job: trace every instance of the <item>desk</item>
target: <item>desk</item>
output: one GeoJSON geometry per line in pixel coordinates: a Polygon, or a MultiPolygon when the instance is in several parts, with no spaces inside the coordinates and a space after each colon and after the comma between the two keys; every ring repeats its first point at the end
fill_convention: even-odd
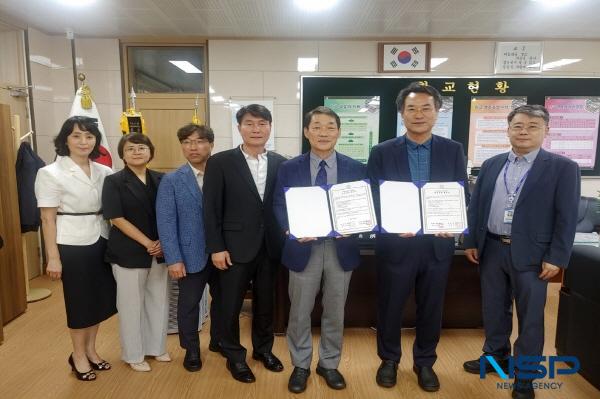
{"type": "MultiPolygon", "coordinates": [[[[463,251],[457,250],[452,261],[446,293],[442,326],[446,328],[480,328],[483,324],[482,317],[481,292],[478,268],[466,260],[463,251]]],[[[361,250],[361,264],[354,272],[350,283],[345,312],[345,327],[375,327],[377,314],[376,295],[376,260],[373,249],[361,250]]],[[[276,334],[285,334],[288,318],[290,305],[288,293],[288,271],[285,267],[281,266],[277,274],[275,291],[274,330],[276,334]]],[[[414,327],[416,306],[412,294],[403,313],[403,327],[414,327]]],[[[319,326],[322,310],[320,293],[315,302],[315,307],[312,313],[312,326],[319,326]]]]}
{"type": "Polygon", "coordinates": [[[555,346],[558,355],[576,356],[580,362],[580,368],[579,373],[594,386],[600,390],[600,342],[597,338],[600,334],[600,283],[600,248],[591,246],[575,245],[573,251],[569,266],[565,271],[563,283],[559,296],[559,303],[555,346]]]}

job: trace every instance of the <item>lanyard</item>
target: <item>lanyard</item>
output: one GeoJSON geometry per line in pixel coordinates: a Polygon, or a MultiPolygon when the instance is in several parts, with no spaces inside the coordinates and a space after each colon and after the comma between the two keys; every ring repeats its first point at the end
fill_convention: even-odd
{"type": "Polygon", "coordinates": [[[522,176],[513,193],[510,192],[508,187],[507,178],[507,174],[508,168],[510,164],[510,160],[507,160],[506,165],[504,169],[503,178],[507,196],[508,203],[511,208],[512,208],[514,200],[518,192],[522,186],[530,170],[530,169],[522,176]]]}

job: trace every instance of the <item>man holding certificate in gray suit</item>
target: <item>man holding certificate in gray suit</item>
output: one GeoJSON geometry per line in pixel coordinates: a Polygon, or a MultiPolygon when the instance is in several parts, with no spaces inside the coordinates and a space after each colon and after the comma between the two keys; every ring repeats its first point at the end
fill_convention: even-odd
{"type": "MultiPolygon", "coordinates": [[[[323,313],[321,321],[321,335],[317,373],[324,378],[328,386],[333,389],[343,389],[347,386],[342,375],[337,369],[340,361],[343,335],[345,303],[352,271],[360,262],[359,248],[355,239],[350,236],[334,238],[320,238],[308,237],[286,240],[281,261],[289,270],[289,293],[291,304],[287,333],[287,339],[294,368],[289,380],[288,389],[295,394],[305,391],[312,359],[311,314],[317,294],[322,288],[323,296],[323,313]]],[[[340,118],[331,109],[321,106],[307,113],[304,119],[304,134],[312,146],[309,152],[285,162],[280,166],[273,200],[275,215],[283,231],[289,234],[290,227],[287,212],[284,187],[297,187],[320,186],[363,180],[366,176],[366,166],[333,150],[340,135],[340,118]]]]}

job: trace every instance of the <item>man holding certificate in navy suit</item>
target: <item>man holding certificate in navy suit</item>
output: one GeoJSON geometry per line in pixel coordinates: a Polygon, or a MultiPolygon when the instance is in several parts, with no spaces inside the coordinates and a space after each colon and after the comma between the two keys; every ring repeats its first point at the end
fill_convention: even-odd
{"type": "MultiPolygon", "coordinates": [[[[340,361],[343,335],[345,303],[352,271],[360,264],[359,246],[352,236],[335,238],[303,238],[286,240],[281,261],[289,270],[289,293],[291,304],[287,333],[287,339],[294,368],[289,380],[288,389],[295,394],[305,391],[310,371],[312,356],[311,314],[317,294],[322,289],[323,295],[319,360],[316,371],[332,389],[342,389],[346,387],[345,379],[337,369],[340,361]]],[[[304,134],[311,146],[311,151],[283,163],[279,168],[274,197],[274,208],[276,217],[283,231],[289,233],[284,187],[297,187],[320,186],[360,180],[366,178],[366,168],[363,164],[335,151],[335,146],[340,135],[340,117],[329,108],[321,106],[307,113],[304,119],[304,134]]]]}
{"type": "MultiPolygon", "coordinates": [[[[417,374],[419,386],[426,391],[437,391],[441,385],[432,367],[436,360],[436,348],[440,338],[443,304],[448,275],[454,251],[453,234],[417,235],[405,233],[401,234],[378,234],[376,245],[377,262],[378,306],[377,339],[378,354],[382,361],[377,373],[376,380],[381,387],[393,387],[397,380],[397,370],[401,355],[400,339],[403,309],[410,293],[414,290],[417,307],[416,324],[416,339],[413,346],[413,370],[417,374]]],[[[403,119],[407,134],[384,142],[373,148],[368,163],[368,173],[372,184],[375,204],[379,204],[379,181],[383,180],[419,183],[467,181],[465,158],[462,145],[454,141],[431,134],[442,102],[441,96],[435,88],[415,82],[400,91],[396,101],[397,108],[403,119]]]]}
{"type": "MultiPolygon", "coordinates": [[[[513,110],[508,116],[508,135],[512,148],[510,152],[495,156],[485,161],[480,170],[468,211],[469,235],[465,236],[466,257],[472,262],[480,265],[483,314],[485,333],[484,355],[492,356],[501,368],[506,369],[511,351],[512,314],[513,298],[516,304],[519,334],[514,346],[514,356],[542,356],[544,341],[544,313],[548,280],[557,275],[560,269],[568,266],[575,234],[580,193],[580,174],[578,165],[572,160],[545,151],[541,146],[548,131],[549,113],[542,105],[524,105],[513,110]]],[[[533,379],[517,371],[512,397],[521,399],[534,398],[533,379]]],[[[468,372],[480,374],[480,359],[464,362],[464,369],[468,372]]],[[[487,372],[495,371],[489,362],[483,366],[487,372]]]]}

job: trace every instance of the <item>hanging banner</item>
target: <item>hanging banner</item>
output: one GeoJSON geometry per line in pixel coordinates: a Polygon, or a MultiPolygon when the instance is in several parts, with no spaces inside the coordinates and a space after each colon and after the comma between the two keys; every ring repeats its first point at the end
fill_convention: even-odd
{"type": "MultiPolygon", "coordinates": [[[[453,110],[453,97],[444,96],[442,99],[442,106],[438,112],[437,120],[432,130],[433,134],[450,139],[451,139],[453,110]]],[[[401,114],[398,111],[397,118],[397,129],[396,136],[398,137],[404,135],[406,131],[401,114]]]]}
{"type": "Polygon", "coordinates": [[[238,129],[238,123],[236,117],[236,113],[244,106],[252,104],[257,104],[265,106],[271,113],[273,121],[271,125],[271,133],[269,139],[264,147],[269,151],[275,151],[275,146],[274,101],[261,99],[253,100],[235,100],[231,99],[229,106],[231,114],[232,149],[233,148],[240,146],[243,141],[238,129]]]}
{"type": "Polygon", "coordinates": [[[471,101],[468,149],[468,160],[471,161],[474,167],[480,167],[485,160],[499,154],[510,150],[510,143],[507,136],[508,123],[507,122],[507,117],[510,112],[518,106],[525,105],[527,101],[527,97],[472,97],[471,101]]]}
{"type": "Polygon", "coordinates": [[[379,142],[379,130],[380,96],[344,97],[336,97],[324,96],[324,105],[337,113],[341,121],[341,134],[336,146],[337,151],[358,161],[366,164],[370,153],[371,148],[379,142]]]}
{"type": "Polygon", "coordinates": [[[595,164],[598,136],[600,109],[600,97],[545,97],[545,106],[550,114],[549,132],[544,141],[543,148],[549,151],[569,158],[578,163],[581,168],[593,168],[595,164]]]}

